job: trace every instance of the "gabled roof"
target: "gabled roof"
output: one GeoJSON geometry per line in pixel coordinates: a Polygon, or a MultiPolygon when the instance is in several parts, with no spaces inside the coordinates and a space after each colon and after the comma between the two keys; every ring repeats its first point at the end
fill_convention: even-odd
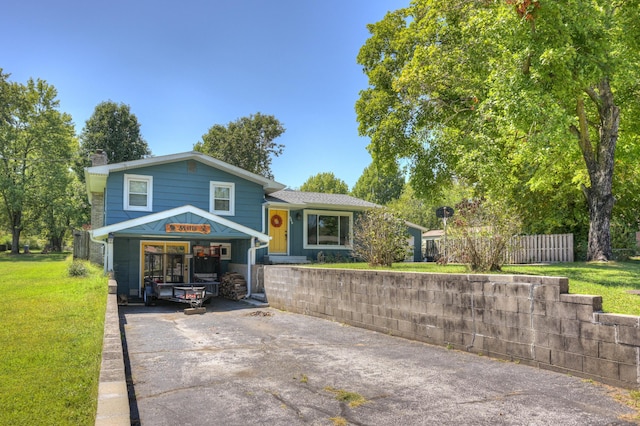
{"type": "Polygon", "coordinates": [[[363,210],[376,207],[381,207],[377,204],[373,203],[344,194],[331,194],[312,192],[305,192],[290,190],[282,190],[269,194],[266,198],[267,204],[272,205],[286,205],[290,207],[309,208],[344,208],[352,210],[363,210]]]}
{"type": "Polygon", "coordinates": [[[224,237],[236,238],[241,237],[247,238],[254,237],[264,242],[268,242],[270,238],[269,236],[253,229],[190,205],[186,205],[180,207],[156,213],[98,228],[91,231],[93,239],[106,239],[110,233],[158,233],[163,233],[162,227],[167,219],[175,219],[179,221],[188,215],[193,219],[193,216],[203,219],[195,221],[202,224],[202,220],[217,225],[216,227],[220,233],[224,233],[224,237]]]}
{"type": "Polygon", "coordinates": [[[138,160],[95,166],[85,168],[85,173],[87,188],[88,192],[101,192],[105,188],[108,175],[113,172],[128,170],[134,170],[139,168],[170,163],[187,160],[195,160],[212,167],[261,185],[267,194],[284,189],[285,185],[258,175],[196,151],[191,151],[182,153],[152,157],[138,160]]]}

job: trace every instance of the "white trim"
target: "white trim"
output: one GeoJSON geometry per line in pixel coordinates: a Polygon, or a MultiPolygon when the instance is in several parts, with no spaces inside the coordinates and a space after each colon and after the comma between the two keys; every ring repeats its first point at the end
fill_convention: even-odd
{"type": "Polygon", "coordinates": [[[284,189],[287,186],[257,174],[252,173],[199,152],[193,151],[181,153],[147,158],[139,160],[89,167],[85,168],[85,175],[88,193],[104,191],[108,175],[113,172],[124,171],[145,167],[170,163],[186,160],[195,160],[212,167],[261,185],[267,194],[284,189]]]}
{"type": "Polygon", "coordinates": [[[320,249],[343,250],[349,250],[352,248],[353,234],[353,211],[343,211],[321,210],[305,210],[303,216],[303,249],[320,249]],[[349,232],[348,239],[350,243],[347,245],[322,245],[316,244],[312,245],[308,243],[308,214],[316,215],[333,216],[349,216],[349,232]]]}
{"type": "Polygon", "coordinates": [[[123,204],[123,210],[132,211],[153,211],[153,176],[146,175],[124,174],[123,204]],[[147,194],[146,192],[147,201],[145,206],[130,205],[130,181],[141,181],[146,182],[147,186],[147,194]]]}
{"type": "MultiPolygon", "coordinates": [[[[186,213],[191,213],[200,216],[205,219],[222,225],[256,238],[261,241],[268,242],[269,236],[250,228],[239,224],[230,220],[208,212],[190,205],[186,205],[180,207],[160,212],[147,215],[137,218],[102,227],[91,231],[93,238],[100,239],[107,238],[109,233],[114,233],[131,228],[186,213]]],[[[158,234],[157,238],[165,238],[158,234]]]]}
{"type": "Polygon", "coordinates": [[[210,191],[209,196],[210,204],[209,209],[210,213],[211,213],[223,216],[235,216],[235,183],[231,182],[214,181],[210,181],[210,191]],[[229,210],[215,210],[215,188],[221,188],[225,188],[229,189],[229,210]]]}

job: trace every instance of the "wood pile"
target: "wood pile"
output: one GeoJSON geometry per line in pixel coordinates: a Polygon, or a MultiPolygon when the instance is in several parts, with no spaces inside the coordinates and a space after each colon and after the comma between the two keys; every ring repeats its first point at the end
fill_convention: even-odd
{"type": "Polygon", "coordinates": [[[247,285],[245,279],[241,274],[228,272],[223,275],[220,280],[219,290],[222,297],[233,300],[239,300],[245,297],[247,293],[247,285]]]}

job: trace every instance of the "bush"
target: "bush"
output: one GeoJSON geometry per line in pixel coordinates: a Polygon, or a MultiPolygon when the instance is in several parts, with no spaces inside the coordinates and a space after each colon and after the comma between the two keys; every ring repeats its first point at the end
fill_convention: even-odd
{"type": "Polygon", "coordinates": [[[76,277],[86,277],[89,273],[89,269],[85,261],[77,260],[73,260],[73,262],[69,265],[68,270],[69,276],[76,277]]]}
{"type": "Polygon", "coordinates": [[[389,209],[383,208],[375,208],[362,213],[357,219],[354,226],[353,256],[367,262],[371,266],[391,266],[393,262],[404,260],[409,250],[407,227],[403,220],[393,215],[389,209]]]}
{"type": "Polygon", "coordinates": [[[500,271],[503,264],[513,236],[517,234],[520,228],[520,223],[516,215],[508,208],[503,205],[482,200],[462,203],[457,206],[455,214],[447,231],[447,236],[449,240],[446,245],[447,255],[455,261],[466,264],[472,272],[500,271]]]}

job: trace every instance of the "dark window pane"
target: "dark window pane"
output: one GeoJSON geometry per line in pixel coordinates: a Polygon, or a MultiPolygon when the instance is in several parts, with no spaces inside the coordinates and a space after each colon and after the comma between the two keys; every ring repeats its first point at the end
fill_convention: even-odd
{"type": "Polygon", "coordinates": [[[311,214],[307,216],[308,227],[307,225],[307,243],[310,245],[317,245],[317,215],[311,214]]]}
{"type": "Polygon", "coordinates": [[[319,224],[318,228],[319,242],[320,245],[339,245],[339,225],[338,216],[320,216],[319,224]]]}
{"type": "Polygon", "coordinates": [[[349,237],[349,217],[347,216],[341,216],[340,219],[340,245],[348,245],[350,244],[349,237]]]}

